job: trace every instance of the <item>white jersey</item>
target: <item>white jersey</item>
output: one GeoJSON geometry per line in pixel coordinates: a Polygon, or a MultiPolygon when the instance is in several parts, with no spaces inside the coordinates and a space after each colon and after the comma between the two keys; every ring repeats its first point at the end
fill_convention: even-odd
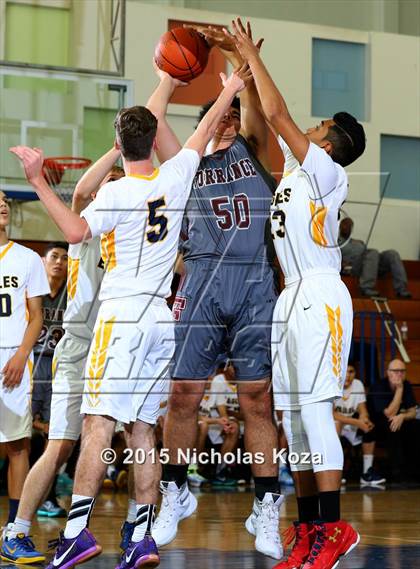
{"type": "Polygon", "coordinates": [[[348,190],[347,176],[343,168],[332,160],[330,156],[321,148],[311,142],[304,162],[300,165],[284,141],[279,137],[279,144],[285,157],[285,173],[274,195],[271,208],[271,227],[277,256],[286,280],[299,279],[302,273],[306,271],[328,269],[341,270],[341,251],[337,244],[339,210],[346,198],[348,190]]]}
{"type": "Polygon", "coordinates": [[[365,391],[363,384],[360,380],[354,379],[350,387],[345,389],[342,397],[334,401],[334,410],[348,417],[352,417],[357,411],[360,404],[366,402],[366,398],[365,391]]]}
{"type": "Polygon", "coordinates": [[[80,215],[86,219],[93,237],[101,235],[101,249],[106,271],[102,284],[99,299],[103,300],[142,294],[149,294],[165,298],[169,296],[173,266],[175,262],[182,219],[192,182],[200,161],[198,153],[191,149],[182,149],[175,157],[165,163],[150,176],[127,176],[103,186],[96,198],[80,215]]]}
{"type": "Polygon", "coordinates": [[[20,346],[28,323],[26,299],[41,296],[50,293],[50,288],[43,263],[39,255],[32,250],[19,244],[10,241],[0,248],[0,348],[10,348],[20,346]]]}
{"type": "Polygon", "coordinates": [[[68,252],[67,297],[67,308],[64,315],[63,328],[73,335],[83,339],[91,340],[94,326],[99,307],[99,292],[104,273],[100,250],[100,239],[97,237],[86,242],[70,245],[68,252]]]}
{"type": "Polygon", "coordinates": [[[228,413],[237,412],[240,410],[238,396],[237,391],[237,387],[227,381],[224,374],[217,374],[213,379],[211,386],[211,391],[215,396],[215,406],[226,406],[228,413]]]}

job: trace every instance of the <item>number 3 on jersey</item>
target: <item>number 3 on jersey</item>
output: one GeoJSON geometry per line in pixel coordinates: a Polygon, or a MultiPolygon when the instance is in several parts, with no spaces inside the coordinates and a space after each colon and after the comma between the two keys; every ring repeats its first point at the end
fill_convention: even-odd
{"type": "Polygon", "coordinates": [[[150,227],[146,234],[147,240],[151,243],[156,243],[165,239],[168,233],[168,218],[160,212],[159,213],[158,209],[166,206],[165,198],[163,197],[148,203],[149,210],[148,221],[148,227],[150,227]]]}

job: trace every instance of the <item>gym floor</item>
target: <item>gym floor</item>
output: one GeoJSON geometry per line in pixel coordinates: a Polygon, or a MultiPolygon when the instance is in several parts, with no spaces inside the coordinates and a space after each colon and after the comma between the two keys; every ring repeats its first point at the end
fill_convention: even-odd
{"type": "MultiPolygon", "coordinates": [[[[176,541],[161,550],[161,569],[183,569],[187,567],[198,567],[202,569],[271,569],[276,562],[259,554],[253,549],[253,538],[246,532],[243,523],[250,511],[253,495],[249,489],[199,491],[196,495],[199,503],[197,512],[190,518],[181,523],[176,541]]],[[[343,569],[395,569],[420,567],[420,488],[413,486],[391,486],[386,489],[362,489],[350,486],[343,491],[342,500],[343,518],[351,521],[361,535],[361,544],[338,566],[343,569]]],[[[90,527],[103,548],[103,554],[84,565],[86,569],[113,569],[118,560],[119,528],[125,515],[127,498],[125,493],[102,492],[97,502],[90,527]]],[[[64,519],[38,519],[33,526],[33,538],[39,550],[46,551],[48,541],[57,537],[59,529],[64,525],[64,519]]],[[[289,493],[282,510],[282,530],[288,527],[296,515],[294,495],[289,493]]],[[[3,519],[7,504],[6,497],[0,497],[0,505],[3,519]]],[[[17,567],[7,563],[0,563],[1,569],[17,567]]],[[[63,501],[65,507],[70,503],[67,496],[63,501]]]]}

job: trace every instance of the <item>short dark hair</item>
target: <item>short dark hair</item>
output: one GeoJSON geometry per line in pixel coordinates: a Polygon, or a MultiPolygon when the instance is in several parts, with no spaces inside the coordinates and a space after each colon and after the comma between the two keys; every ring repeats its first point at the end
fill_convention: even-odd
{"type": "Polygon", "coordinates": [[[120,178],[125,176],[125,174],[124,169],[119,166],[115,165],[110,169],[109,176],[114,179],[109,181],[114,181],[120,178]]]}
{"type": "Polygon", "coordinates": [[[114,124],[116,131],[117,141],[120,146],[123,157],[127,160],[133,162],[147,159],[150,155],[157,130],[157,119],[146,107],[138,106],[134,106],[129,108],[121,109],[117,115],[114,124]]]}
{"type": "MultiPolygon", "coordinates": [[[[197,127],[203,118],[214,104],[217,100],[211,100],[202,106],[199,113],[197,120],[197,127]]],[[[236,109],[240,112],[240,99],[236,96],[232,101],[231,105],[230,106],[236,109]]]]}
{"type": "Polygon", "coordinates": [[[68,243],[64,242],[50,242],[45,246],[44,253],[44,257],[52,250],[56,248],[65,249],[63,250],[68,251],[68,247],[69,247],[68,243]]]}
{"type": "Polygon", "coordinates": [[[335,124],[329,127],[326,138],[332,145],[332,150],[331,157],[333,161],[344,167],[352,163],[364,152],[366,144],[366,139],[363,127],[352,115],[346,112],[339,112],[332,117],[335,124]]]}

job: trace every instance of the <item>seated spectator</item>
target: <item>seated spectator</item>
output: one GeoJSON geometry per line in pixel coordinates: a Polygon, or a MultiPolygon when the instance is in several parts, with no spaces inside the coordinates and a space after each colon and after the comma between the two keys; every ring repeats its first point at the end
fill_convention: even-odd
{"type": "MultiPolygon", "coordinates": [[[[235,451],[237,447],[240,433],[239,420],[239,405],[236,392],[236,386],[226,381],[224,372],[225,364],[221,364],[218,369],[216,374],[207,384],[206,391],[200,406],[199,415],[199,429],[196,448],[198,453],[205,451],[207,441],[214,446],[221,445],[220,451],[221,455],[235,451]]],[[[213,482],[217,485],[235,485],[236,481],[228,476],[227,465],[223,462],[216,464],[215,478],[213,482]]],[[[191,465],[188,472],[188,478],[191,484],[199,485],[206,480],[198,473],[198,465],[191,465]]]]}
{"type": "Polygon", "coordinates": [[[387,371],[387,378],[372,385],[368,398],[368,402],[375,428],[377,440],[384,439],[387,443],[391,466],[391,474],[394,481],[399,481],[404,472],[404,446],[412,447],[412,442],[409,441],[410,431],[409,423],[416,419],[416,402],[412,386],[406,378],[406,366],[400,359],[390,361],[387,371]]]}
{"type": "Polygon", "coordinates": [[[352,446],[357,446],[362,444],[363,460],[363,471],[360,480],[361,486],[373,486],[383,484],[387,481],[385,478],[374,471],[373,466],[375,447],[375,436],[374,425],[370,419],[367,408],[365,390],[362,382],[355,378],[356,372],[354,365],[350,363],[348,364],[343,397],[334,401],[334,418],[336,422],[337,431],[340,437],[345,440],[352,446]]]}
{"type": "Polygon", "coordinates": [[[363,241],[351,238],[354,224],[352,219],[348,217],[340,221],[339,237],[338,242],[341,248],[343,273],[359,277],[359,283],[362,294],[370,297],[379,295],[376,285],[378,276],[382,276],[391,272],[394,290],[399,298],[411,298],[411,294],[407,288],[407,275],[402,261],[398,252],[394,250],[388,250],[381,252],[375,249],[367,249],[363,241]]]}

